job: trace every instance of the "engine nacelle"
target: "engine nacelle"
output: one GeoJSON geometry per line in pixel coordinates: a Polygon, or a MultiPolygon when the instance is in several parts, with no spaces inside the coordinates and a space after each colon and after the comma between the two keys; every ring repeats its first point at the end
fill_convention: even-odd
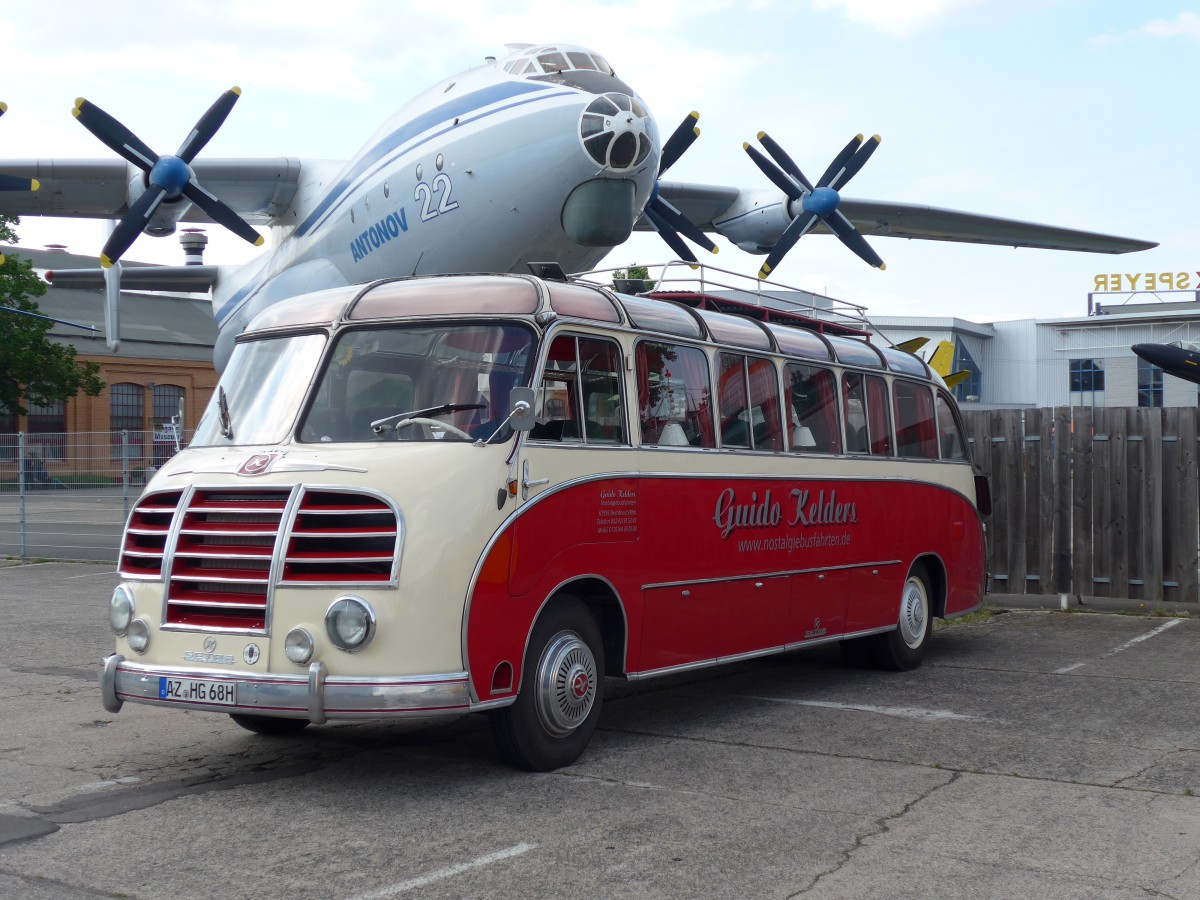
{"type": "Polygon", "coordinates": [[[768,190],[742,191],[737,201],[713,221],[717,231],[747,253],[766,254],[773,246],[793,219],[787,198],[777,191],[768,190]]]}
{"type": "MultiPolygon", "coordinates": [[[[175,233],[179,222],[192,206],[191,201],[181,197],[175,201],[165,200],[159,204],[147,221],[144,232],[155,237],[169,236],[175,233]]],[[[136,167],[127,165],[127,208],[131,207],[146,190],[148,186],[149,176],[136,167]]]]}

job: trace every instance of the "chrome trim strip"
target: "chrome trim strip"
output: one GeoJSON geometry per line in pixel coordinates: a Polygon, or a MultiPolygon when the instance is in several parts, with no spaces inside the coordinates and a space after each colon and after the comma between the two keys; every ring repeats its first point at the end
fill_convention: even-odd
{"type": "Polygon", "coordinates": [[[342,718],[396,717],[408,715],[431,715],[465,713],[470,711],[466,672],[445,673],[388,678],[334,677],[325,674],[323,663],[314,663],[305,674],[296,675],[247,673],[186,667],[153,666],[128,662],[118,656],[110,656],[104,662],[111,670],[113,703],[129,701],[160,706],[217,712],[305,718],[312,721],[342,718]],[[161,677],[199,678],[236,684],[238,701],[236,706],[185,703],[159,699],[159,686],[161,677]]]}
{"type": "Polygon", "coordinates": [[[892,625],[862,630],[845,634],[839,637],[847,640],[870,636],[895,630],[898,624],[892,624],[892,625]]]}
{"type": "Polygon", "coordinates": [[[112,713],[118,713],[124,703],[117,695],[116,688],[116,675],[118,666],[124,661],[123,656],[113,653],[103,659],[100,677],[102,700],[105,710],[112,713]]]}
{"type": "Polygon", "coordinates": [[[894,560],[873,561],[835,566],[767,572],[763,573],[678,581],[646,584],[642,585],[642,590],[680,586],[730,583],[756,579],[766,579],[816,573],[860,569],[875,566],[889,566],[901,564],[902,560],[894,560]]]}
{"type": "Polygon", "coordinates": [[[165,542],[162,564],[160,575],[162,587],[161,592],[161,609],[159,619],[159,623],[168,623],[168,601],[171,585],[171,575],[173,571],[175,555],[187,510],[197,489],[196,484],[188,484],[183,486],[181,495],[172,516],[165,542]]]}
{"type": "Polygon", "coordinates": [[[264,632],[267,637],[271,636],[273,620],[273,610],[275,593],[284,571],[284,560],[291,538],[292,529],[306,489],[303,481],[293,485],[279,519],[273,542],[271,560],[267,575],[268,580],[264,616],[264,632]]]}
{"type": "Polygon", "coordinates": [[[327,720],[325,713],[325,701],[324,690],[326,675],[326,667],[322,661],[315,661],[310,666],[308,673],[308,718],[311,723],[317,725],[324,724],[327,720]]]}
{"type": "Polygon", "coordinates": [[[626,680],[635,681],[715,667],[772,655],[794,652],[821,645],[895,630],[895,625],[864,630],[846,634],[838,634],[739,654],[656,669],[626,674],[626,680]]]}
{"type": "Polygon", "coordinates": [[[470,709],[471,712],[481,712],[513,705],[518,697],[514,694],[510,696],[493,700],[480,702],[475,700],[471,700],[470,709]]]}

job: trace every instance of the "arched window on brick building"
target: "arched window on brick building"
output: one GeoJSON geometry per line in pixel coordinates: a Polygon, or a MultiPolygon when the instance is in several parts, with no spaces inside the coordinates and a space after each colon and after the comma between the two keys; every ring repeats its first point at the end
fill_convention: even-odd
{"type": "Polygon", "coordinates": [[[131,461],[144,459],[145,389],[141,384],[127,383],[117,383],[109,386],[110,407],[111,457],[115,459],[121,458],[123,442],[122,432],[127,432],[126,455],[131,461]]]}

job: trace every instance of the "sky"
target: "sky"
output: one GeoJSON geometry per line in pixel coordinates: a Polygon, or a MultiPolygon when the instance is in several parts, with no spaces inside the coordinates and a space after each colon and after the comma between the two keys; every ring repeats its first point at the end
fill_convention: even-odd
{"type": "MultiPolygon", "coordinates": [[[[203,156],[349,159],[395,109],[437,81],[505,53],[504,43],[576,43],[595,49],[643,97],[665,137],[692,109],[700,112],[700,138],[667,175],[671,180],[755,187],[770,186],[740,147],[766,129],[813,178],[855,133],[882,135],[880,149],[842,192],[846,197],[914,203],[1158,241],[1154,250],[1119,256],[871,238],[887,269],[873,270],[829,235],[805,236],[773,273],[776,281],[866,306],[871,315],[952,316],[977,321],[1084,316],[1096,274],[1189,272],[1193,287],[1200,282],[1200,120],[1193,101],[1200,83],[1200,4],[1165,0],[560,0],[461,0],[449,5],[399,0],[176,0],[166,3],[5,0],[0,6],[0,98],[10,109],[0,122],[0,171],[5,158],[103,157],[110,153],[69,114],[76,97],[83,95],[125,123],[158,153],[172,152],[219,93],[236,83],[243,96],[203,156]]],[[[104,223],[28,217],[17,228],[23,246],[65,243],[73,253],[98,254],[107,233],[104,223]]],[[[604,266],[662,262],[673,255],[656,235],[639,233],[609,254],[604,266]]],[[[239,263],[263,253],[210,225],[207,263],[239,263]]],[[[177,239],[141,237],[125,258],[175,264],[183,262],[177,239]]],[[[715,265],[751,276],[762,262],[719,237],[715,265]]]]}

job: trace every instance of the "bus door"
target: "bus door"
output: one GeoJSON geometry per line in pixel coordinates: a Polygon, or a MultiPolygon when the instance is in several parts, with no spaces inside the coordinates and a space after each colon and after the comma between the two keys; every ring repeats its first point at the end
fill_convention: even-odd
{"type": "Polygon", "coordinates": [[[559,583],[581,575],[598,574],[607,577],[622,564],[612,551],[611,544],[638,540],[640,527],[638,481],[628,473],[634,460],[628,438],[622,390],[622,356],[617,342],[593,335],[559,335],[551,344],[543,370],[535,381],[534,426],[525,437],[517,460],[518,504],[535,504],[518,520],[511,590],[516,595],[531,589],[540,577],[559,583]]]}

